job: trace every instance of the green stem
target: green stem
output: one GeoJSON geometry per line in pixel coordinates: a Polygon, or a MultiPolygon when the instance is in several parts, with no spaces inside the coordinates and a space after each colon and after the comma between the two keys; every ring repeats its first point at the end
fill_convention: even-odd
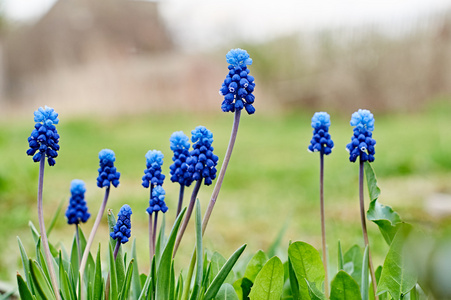
{"type": "Polygon", "coordinates": [[[321,223],[322,241],[322,245],[323,263],[325,274],[325,285],[324,283],[325,291],[325,295],[328,300],[329,296],[329,286],[328,273],[327,254],[326,237],[325,220],[325,216],[324,193],[324,155],[321,151],[320,156],[320,207],[321,223]]]}
{"type": "Polygon", "coordinates": [[[360,210],[362,229],[364,240],[365,246],[368,246],[368,253],[369,267],[370,271],[373,290],[374,295],[374,299],[379,300],[378,296],[376,294],[377,289],[375,276],[370,249],[368,235],[367,233],[366,220],[364,201],[363,181],[364,173],[364,163],[360,157],[359,166],[359,194],[360,206],[360,210]]]}
{"type": "Polygon", "coordinates": [[[45,258],[48,268],[52,285],[56,299],[58,300],[62,299],[60,297],[58,285],[55,270],[53,264],[53,259],[50,250],[49,246],[46,232],[45,228],[43,212],[43,184],[44,176],[45,158],[45,154],[41,156],[39,172],[38,187],[37,203],[38,217],[43,249],[45,258]]]}
{"type": "Polygon", "coordinates": [[[79,233],[79,228],[78,223],[75,224],[76,238],[78,254],[78,262],[80,266],[81,260],[81,249],[79,233]]]}

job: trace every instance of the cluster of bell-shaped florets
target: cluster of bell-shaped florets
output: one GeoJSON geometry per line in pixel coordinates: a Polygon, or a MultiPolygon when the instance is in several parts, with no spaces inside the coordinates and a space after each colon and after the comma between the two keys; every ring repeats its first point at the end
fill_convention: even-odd
{"type": "Polygon", "coordinates": [[[183,186],[190,186],[193,180],[191,171],[189,173],[189,167],[187,161],[190,156],[189,150],[190,146],[189,139],[182,131],[178,131],[173,133],[170,138],[170,149],[173,151],[174,155],[172,159],[174,163],[170,166],[171,182],[177,182],[183,186]]]}
{"type": "Polygon", "coordinates": [[[35,128],[28,139],[29,148],[26,153],[30,156],[33,156],[33,161],[36,162],[40,161],[42,157],[48,156],[47,157],[48,164],[51,166],[55,165],[55,159],[58,155],[57,151],[60,149],[59,142],[60,137],[55,126],[55,125],[59,123],[58,114],[53,109],[46,106],[45,109],[41,107],[36,111],[34,113],[35,128]]]}
{"type": "Polygon", "coordinates": [[[124,243],[128,242],[129,239],[131,235],[131,222],[130,218],[132,213],[132,211],[129,205],[125,204],[121,208],[118,214],[118,218],[116,223],[113,229],[113,232],[110,233],[111,238],[115,239],[118,242],[123,244],[124,243]]]}
{"type": "Polygon", "coordinates": [[[319,152],[327,155],[331,153],[334,146],[334,144],[328,131],[331,123],[329,114],[325,112],[316,112],[312,118],[311,126],[314,128],[313,132],[313,136],[307,149],[312,152],[319,152]]]}
{"type": "Polygon", "coordinates": [[[351,141],[346,147],[350,154],[349,160],[354,163],[359,156],[361,161],[366,162],[364,161],[373,162],[375,159],[375,147],[376,141],[372,137],[372,132],[374,129],[374,118],[372,114],[369,110],[364,110],[360,109],[352,115],[350,125],[355,126],[354,131],[351,141]]]}
{"type": "Polygon", "coordinates": [[[110,183],[116,188],[119,184],[120,174],[114,166],[115,158],[115,154],[112,150],[108,149],[104,149],[99,152],[99,160],[100,160],[99,164],[100,166],[98,170],[99,174],[97,178],[97,186],[101,188],[104,187],[110,187],[110,183]]]}
{"type": "Polygon", "coordinates": [[[213,134],[207,129],[203,126],[198,126],[191,132],[192,136],[191,140],[193,143],[193,149],[190,153],[190,157],[187,161],[189,167],[189,171],[193,174],[192,178],[197,181],[200,180],[205,179],[204,183],[209,186],[215,178],[217,172],[216,167],[218,160],[218,156],[212,153],[214,149],[211,145],[213,141],[213,134]]]}
{"type": "Polygon", "coordinates": [[[85,184],[82,180],[74,179],[71,183],[71,189],[70,187],[71,196],[69,201],[69,205],[66,211],[65,216],[66,214],[68,224],[79,224],[80,222],[85,223],[91,216],[88,210],[87,204],[85,200],[85,193],[86,191],[85,184]]]}
{"type": "Polygon", "coordinates": [[[151,213],[156,212],[160,211],[164,213],[167,212],[168,208],[164,200],[165,200],[165,191],[163,187],[161,186],[156,186],[152,191],[152,196],[149,201],[149,206],[146,210],[148,214],[153,214],[151,213]]]}
{"type": "Polygon", "coordinates": [[[228,68],[229,72],[224,81],[220,90],[220,94],[224,96],[224,100],[222,103],[221,107],[224,112],[235,112],[235,110],[242,110],[244,107],[248,114],[252,114],[256,111],[253,105],[255,98],[253,94],[254,88],[255,88],[254,77],[249,74],[250,70],[246,66],[252,64],[252,60],[246,50],[239,49],[233,49],[228,52],[226,56],[227,61],[229,64],[228,68]]]}
{"type": "Polygon", "coordinates": [[[162,185],[166,176],[162,172],[162,168],[163,160],[164,156],[161,151],[155,150],[150,150],[145,154],[146,160],[146,168],[143,173],[145,174],[142,178],[142,187],[148,188],[151,186],[155,186],[162,185]]]}

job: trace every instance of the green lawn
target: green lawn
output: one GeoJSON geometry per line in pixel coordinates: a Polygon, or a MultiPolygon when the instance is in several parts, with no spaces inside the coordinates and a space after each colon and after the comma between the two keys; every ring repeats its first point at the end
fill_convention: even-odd
{"type": "MultiPolygon", "coordinates": [[[[234,152],[205,239],[206,247],[228,256],[243,243],[249,244],[246,253],[250,255],[261,248],[266,249],[286,223],[287,229],[283,238],[283,250],[290,240],[303,240],[321,249],[318,194],[319,156],[306,150],[311,136],[310,118],[313,112],[294,112],[275,115],[259,114],[253,116],[243,115],[234,152]]],[[[165,156],[164,173],[168,176],[165,185],[169,210],[166,214],[167,228],[173,224],[179,185],[171,183],[168,177],[172,154],[169,148],[169,137],[173,131],[183,130],[187,134],[198,125],[204,125],[213,132],[215,140],[213,145],[221,163],[227,146],[233,118],[232,114],[173,114],[155,115],[148,113],[140,115],[111,116],[77,118],[60,115],[60,154],[54,167],[45,167],[44,206],[46,219],[48,224],[60,201],[66,201],[50,240],[54,243],[61,241],[68,249],[74,228],[67,225],[64,214],[69,196],[70,181],[76,177],[87,182],[87,199],[92,218],[82,227],[88,235],[103,196],[103,190],[96,187],[98,152],[105,147],[116,152],[116,165],[121,174],[121,185],[111,191],[108,207],[116,213],[124,203],[129,203],[134,213],[132,219],[132,236],[136,237],[142,271],[147,273],[148,257],[147,217],[148,191],[141,186],[141,178],[145,165],[145,153],[151,149],[161,150],[165,156]]],[[[424,113],[375,115],[376,160],[373,164],[382,190],[381,202],[394,208],[406,221],[436,226],[440,221],[424,213],[424,200],[434,192],[451,192],[450,180],[451,172],[451,120],[449,113],[451,105],[442,103],[431,106],[424,113]]],[[[37,227],[36,198],[38,165],[26,156],[27,139],[34,125],[31,110],[29,119],[3,118],[0,122],[0,229],[3,235],[0,264],[0,280],[13,281],[16,270],[22,270],[15,236],[20,236],[30,253],[34,251],[27,223],[31,219],[37,227]]],[[[332,265],[336,264],[337,240],[346,249],[356,243],[363,245],[359,218],[358,195],[358,166],[349,162],[345,146],[350,140],[352,129],[349,123],[350,115],[331,114],[332,124],[330,131],[335,144],[332,154],[325,161],[325,193],[329,255],[332,265]]],[[[370,241],[377,265],[388,249],[374,224],[369,224],[370,241]]],[[[192,223],[179,250],[179,262],[190,257],[194,243],[192,223]]],[[[199,196],[204,212],[214,185],[202,187],[199,196]]],[[[101,242],[105,251],[107,239],[106,217],[95,242],[101,242]]]]}

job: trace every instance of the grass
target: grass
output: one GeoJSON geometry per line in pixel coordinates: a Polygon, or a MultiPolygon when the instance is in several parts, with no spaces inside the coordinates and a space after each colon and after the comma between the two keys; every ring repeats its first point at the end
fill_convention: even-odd
{"type": "MultiPolygon", "coordinates": [[[[218,251],[227,257],[244,242],[249,245],[245,253],[249,255],[261,248],[267,249],[286,223],[287,229],[284,235],[282,249],[286,250],[289,240],[302,240],[310,243],[320,250],[321,243],[318,194],[319,156],[306,151],[311,135],[310,119],[313,112],[291,112],[277,115],[259,114],[252,116],[243,115],[236,145],[217,204],[205,236],[205,246],[212,251],[218,251]]],[[[45,217],[48,225],[58,204],[65,200],[63,210],[50,237],[53,243],[61,242],[69,249],[74,228],[68,228],[64,215],[69,195],[70,181],[77,177],[87,183],[87,199],[90,212],[94,217],[100,205],[104,191],[96,187],[98,152],[105,147],[116,151],[116,165],[121,174],[121,185],[111,191],[108,206],[116,213],[125,202],[132,206],[132,237],[136,237],[141,268],[139,272],[147,272],[148,260],[147,220],[148,190],[140,186],[145,164],[145,153],[151,149],[161,150],[165,156],[164,173],[168,176],[164,185],[167,193],[166,199],[169,210],[166,214],[167,228],[174,222],[179,185],[171,183],[168,177],[172,154],[169,148],[169,137],[173,131],[182,130],[187,134],[198,125],[204,125],[213,132],[215,140],[213,145],[221,163],[227,146],[233,118],[231,114],[214,114],[210,115],[176,114],[154,115],[147,113],[140,115],[128,115],[116,117],[96,117],[92,116],[71,118],[61,115],[59,128],[61,150],[55,166],[45,170],[44,196],[45,217]]],[[[451,120],[446,112],[451,110],[451,105],[441,103],[430,107],[422,113],[405,115],[401,114],[376,115],[376,160],[373,164],[382,190],[380,201],[393,207],[406,221],[436,226],[441,222],[423,212],[425,199],[433,192],[451,192],[448,182],[451,174],[451,136],[448,132],[451,127],[451,120]]],[[[20,236],[30,253],[34,251],[27,224],[30,219],[37,225],[36,198],[38,167],[25,153],[27,146],[26,141],[34,124],[30,119],[4,119],[0,121],[0,151],[2,155],[0,170],[0,230],[3,234],[3,244],[0,248],[0,280],[13,281],[16,270],[22,270],[15,236],[20,236]]],[[[330,262],[336,266],[337,240],[346,250],[354,244],[364,245],[359,220],[358,195],[358,166],[349,162],[345,146],[350,140],[352,130],[349,124],[350,117],[331,113],[332,119],[331,133],[335,144],[334,152],[325,158],[325,184],[326,222],[330,262]]],[[[378,265],[388,249],[374,224],[369,224],[370,242],[378,265]]],[[[191,223],[179,251],[179,269],[190,256],[194,243],[193,225],[191,223]]],[[[199,196],[203,211],[206,209],[213,186],[202,186],[199,196]]],[[[104,252],[107,238],[106,216],[93,244],[102,243],[104,252]]],[[[94,221],[93,217],[81,227],[88,235],[94,221]]]]}

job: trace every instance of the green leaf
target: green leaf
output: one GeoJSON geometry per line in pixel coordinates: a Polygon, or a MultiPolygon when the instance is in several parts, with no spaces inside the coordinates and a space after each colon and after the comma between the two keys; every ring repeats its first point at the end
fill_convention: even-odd
{"type": "Polygon", "coordinates": [[[275,256],[266,263],[256,278],[249,297],[252,300],[279,300],[282,294],[283,289],[284,273],[283,265],[279,258],[275,256]]]}
{"type": "Polygon", "coordinates": [[[138,300],[144,299],[148,299],[148,290],[150,286],[151,282],[151,277],[149,274],[146,279],[140,294],[138,300]]]}
{"type": "Polygon", "coordinates": [[[314,283],[318,286],[322,286],[325,276],[324,269],[320,255],[318,251],[312,246],[306,243],[302,242],[295,242],[289,246],[288,254],[298,281],[301,284],[302,281],[306,280],[310,283],[314,283]]]}
{"type": "Polygon", "coordinates": [[[251,289],[253,285],[253,282],[248,279],[249,278],[244,277],[235,281],[233,284],[234,289],[239,299],[244,300],[248,300],[251,289]]]}
{"type": "Polygon", "coordinates": [[[44,299],[54,299],[55,297],[53,291],[49,282],[46,278],[44,274],[42,269],[37,262],[30,259],[29,261],[29,265],[31,273],[31,278],[32,278],[35,289],[35,290],[40,297],[44,299]]]}
{"type": "Polygon", "coordinates": [[[412,263],[408,261],[408,255],[403,254],[403,250],[404,243],[412,228],[410,225],[404,224],[399,230],[395,236],[389,250],[384,262],[381,276],[377,290],[377,295],[387,291],[388,291],[394,299],[398,299],[406,294],[415,286],[417,279],[417,275],[413,268],[412,263]]]}
{"type": "Polygon", "coordinates": [[[338,241],[338,268],[339,270],[343,270],[344,268],[344,259],[342,251],[341,243],[342,242],[338,241]]]}
{"type": "Polygon", "coordinates": [[[289,277],[289,279],[291,290],[293,297],[293,299],[301,299],[299,287],[299,284],[297,280],[295,272],[294,272],[292,264],[290,259],[288,258],[289,277]]]}
{"type": "Polygon", "coordinates": [[[35,243],[37,243],[39,238],[40,238],[40,234],[39,232],[31,221],[30,220],[28,224],[29,226],[35,243]]]}
{"type": "Polygon", "coordinates": [[[169,287],[169,299],[167,300],[175,300],[176,290],[176,284],[175,273],[174,260],[171,267],[171,268],[170,286],[169,287]]]}
{"type": "MultiPolygon", "coordinates": [[[[226,262],[226,260],[220,253],[216,252],[214,252],[211,258],[210,268],[209,273],[209,284],[211,284],[211,283],[215,277],[216,277],[220,270],[226,262]]],[[[231,271],[228,276],[224,282],[232,284],[233,282],[233,271],[231,271]]]]}
{"type": "Polygon", "coordinates": [[[67,273],[64,268],[61,253],[61,251],[58,258],[59,260],[59,281],[61,286],[60,287],[62,297],[66,300],[71,300],[76,298],[72,297],[75,293],[72,293],[72,288],[69,282],[69,279],[67,273]]]}
{"type": "Polygon", "coordinates": [[[99,245],[96,258],[95,266],[94,285],[93,290],[92,299],[96,300],[100,300],[102,299],[103,291],[103,282],[101,265],[100,248],[101,250],[100,243],[99,245]]]}
{"type": "Polygon", "coordinates": [[[168,299],[169,293],[168,288],[170,284],[170,274],[172,262],[172,258],[176,236],[182,219],[186,211],[186,207],[179,215],[176,220],[172,228],[168,241],[164,250],[163,251],[159,265],[158,264],[156,283],[156,300],[164,300],[168,299]]]}
{"type": "Polygon", "coordinates": [[[270,246],[267,251],[267,256],[270,258],[276,255],[277,250],[281,243],[283,237],[288,227],[288,220],[287,220],[282,227],[273,243],[270,246]]]}
{"type": "Polygon", "coordinates": [[[221,269],[217,275],[213,280],[209,286],[205,294],[204,299],[205,300],[209,300],[214,298],[230,272],[238,259],[240,257],[247,245],[245,244],[242,246],[232,254],[232,255],[224,265],[221,269]]]}
{"type": "Polygon", "coordinates": [[[367,212],[367,219],[377,224],[384,238],[388,245],[390,245],[395,235],[402,223],[402,221],[398,213],[394,211],[391,207],[379,203],[377,199],[370,202],[369,208],[367,212]]]}
{"type": "Polygon", "coordinates": [[[368,246],[366,246],[364,252],[362,264],[361,285],[361,292],[362,300],[368,300],[369,292],[369,250],[368,246]]]}
{"type": "Polygon", "coordinates": [[[70,273],[73,282],[76,284],[78,279],[79,267],[79,258],[77,246],[76,234],[74,234],[73,242],[72,245],[70,258],[71,266],[71,275],[70,273]]]}
{"type": "Polygon", "coordinates": [[[130,290],[131,282],[133,271],[133,260],[131,260],[128,266],[125,278],[124,280],[124,284],[122,288],[121,292],[119,296],[119,300],[123,300],[128,299],[128,295],[130,290]]]}
{"type": "Polygon", "coordinates": [[[24,300],[33,300],[33,297],[30,291],[30,290],[24,280],[18,272],[17,275],[18,289],[20,297],[20,298],[24,300]]]}
{"type": "Polygon", "coordinates": [[[361,297],[359,287],[356,281],[348,274],[342,270],[340,270],[332,281],[331,286],[331,291],[330,300],[361,300],[361,297]]]}
{"type": "Polygon", "coordinates": [[[29,260],[23,245],[19,237],[17,237],[20,251],[22,263],[23,265],[26,282],[30,291],[30,292],[34,294],[34,291],[32,287],[32,283],[30,275],[29,260]]]}
{"type": "Polygon", "coordinates": [[[116,264],[114,260],[113,249],[111,243],[109,243],[109,258],[110,278],[110,282],[109,299],[114,300],[118,300],[118,288],[116,272],[116,264]]]}
{"type": "Polygon", "coordinates": [[[202,221],[200,203],[198,199],[196,201],[196,209],[195,213],[196,213],[195,219],[196,237],[196,248],[197,262],[196,275],[192,292],[190,299],[193,300],[197,300],[202,281],[203,273],[203,257],[202,234],[202,221]]]}
{"type": "Polygon", "coordinates": [[[363,257],[361,249],[358,245],[354,245],[346,252],[343,258],[344,263],[343,268],[343,270],[350,274],[353,278],[358,284],[360,286],[362,275],[362,263],[363,257]]]}
{"type": "Polygon", "coordinates": [[[257,275],[263,267],[268,260],[268,258],[266,254],[261,250],[259,250],[252,258],[249,262],[246,269],[244,276],[253,282],[254,282],[257,275]]]}
{"type": "Polygon", "coordinates": [[[166,214],[163,214],[162,221],[156,243],[155,248],[155,250],[156,264],[159,265],[161,256],[162,253],[166,244],[165,234],[166,214]]]}
{"type": "Polygon", "coordinates": [[[237,300],[239,299],[232,285],[227,283],[224,283],[219,290],[215,298],[215,300],[237,300]]]}
{"type": "Polygon", "coordinates": [[[132,246],[132,258],[134,266],[133,266],[132,287],[133,292],[132,295],[134,300],[138,300],[141,293],[142,288],[139,274],[137,258],[136,247],[136,239],[133,239],[132,246]]]}
{"type": "Polygon", "coordinates": [[[49,237],[55,225],[62,207],[62,206],[66,199],[62,198],[58,206],[56,211],[55,212],[50,224],[48,228],[46,229],[47,237],[49,237]]]}
{"type": "Polygon", "coordinates": [[[374,170],[369,162],[365,162],[364,165],[364,170],[367,181],[368,190],[369,192],[370,202],[374,200],[379,199],[378,198],[380,194],[380,190],[377,184],[377,179],[374,170]]]}

